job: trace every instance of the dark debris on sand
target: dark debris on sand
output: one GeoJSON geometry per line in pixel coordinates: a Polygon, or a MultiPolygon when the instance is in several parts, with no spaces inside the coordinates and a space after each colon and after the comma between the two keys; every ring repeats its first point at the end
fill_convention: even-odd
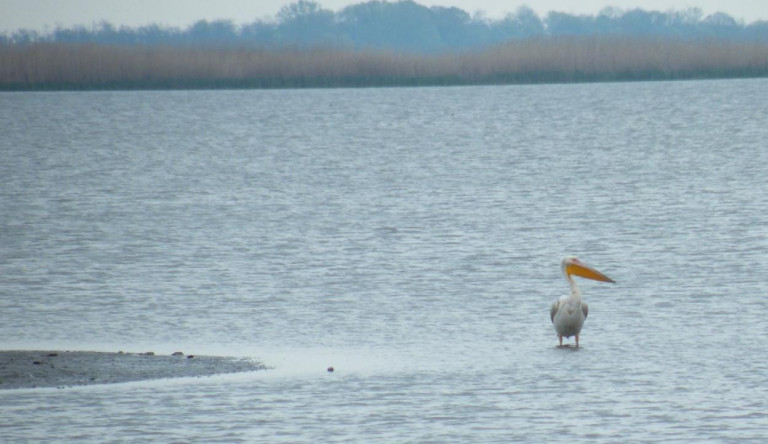
{"type": "Polygon", "coordinates": [[[257,371],[267,369],[264,365],[249,359],[240,358],[175,354],[167,356],[150,353],[116,353],[73,351],[0,351],[0,389],[32,388],[41,387],[64,387],[97,384],[104,384],[169,378],[209,376],[219,374],[257,371]]]}

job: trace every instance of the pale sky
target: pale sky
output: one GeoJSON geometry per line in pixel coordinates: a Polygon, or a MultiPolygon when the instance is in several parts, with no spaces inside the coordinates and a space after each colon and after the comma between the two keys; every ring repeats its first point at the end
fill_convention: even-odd
{"type": "MultiPolygon", "coordinates": [[[[51,30],[58,26],[89,25],[105,20],[117,26],[136,27],[153,23],[183,28],[199,20],[229,19],[238,24],[250,23],[257,19],[274,17],[282,6],[289,4],[294,0],[0,0],[0,33],[23,29],[42,31],[51,30]]],[[[684,9],[690,7],[699,7],[706,14],[724,12],[747,23],[759,20],[768,20],[768,0],[528,0],[415,0],[424,6],[454,6],[473,14],[481,10],[487,18],[500,18],[525,4],[544,17],[548,11],[556,11],[581,14],[596,14],[605,7],[610,6],[626,9],[638,8],[663,11],[684,9]]],[[[348,5],[362,3],[368,0],[317,0],[324,8],[337,11],[348,5]]]]}

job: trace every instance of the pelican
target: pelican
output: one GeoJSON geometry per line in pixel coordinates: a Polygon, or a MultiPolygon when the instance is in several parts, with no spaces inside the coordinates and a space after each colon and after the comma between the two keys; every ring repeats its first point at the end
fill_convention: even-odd
{"type": "Polygon", "coordinates": [[[557,333],[561,347],[563,342],[563,337],[575,336],[576,347],[579,347],[579,335],[588,313],[588,304],[582,300],[580,291],[572,276],[574,275],[589,279],[606,282],[615,283],[613,280],[574,257],[567,257],[562,260],[561,268],[570,286],[570,296],[565,295],[561,297],[552,304],[550,311],[551,320],[557,333]]]}

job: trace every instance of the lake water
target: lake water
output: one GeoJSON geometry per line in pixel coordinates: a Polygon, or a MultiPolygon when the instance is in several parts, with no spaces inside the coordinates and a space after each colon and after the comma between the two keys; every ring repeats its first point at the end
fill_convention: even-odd
{"type": "Polygon", "coordinates": [[[315,442],[638,442],[767,441],[768,428],[768,79],[750,80],[487,87],[241,91],[0,93],[0,348],[174,352],[254,357],[272,370],[244,374],[74,388],[0,390],[0,432],[4,441],[315,442]],[[560,348],[548,315],[551,302],[569,290],[558,266],[563,255],[577,255],[618,282],[579,281],[591,309],[580,338],[582,348],[560,348]]]}

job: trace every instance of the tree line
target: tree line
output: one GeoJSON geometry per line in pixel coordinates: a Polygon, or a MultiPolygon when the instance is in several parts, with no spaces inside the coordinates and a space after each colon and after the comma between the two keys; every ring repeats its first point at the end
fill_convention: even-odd
{"type": "Polygon", "coordinates": [[[537,38],[511,41],[482,50],[424,55],[381,50],[315,49],[215,48],[132,45],[106,45],[90,43],[40,43],[25,45],[0,45],[0,90],[94,89],[245,88],[441,85],[682,79],[768,76],[768,44],[722,40],[681,40],[629,37],[582,36],[537,38]]]}
{"type": "Polygon", "coordinates": [[[60,27],[45,33],[23,29],[0,35],[0,45],[24,45],[45,43],[161,46],[256,47],[264,49],[299,48],[330,48],[352,50],[376,50],[428,54],[482,49],[514,40],[571,36],[613,36],[639,38],[659,38],[685,40],[726,40],[740,42],[768,42],[768,21],[759,21],[747,24],[721,12],[705,16],[698,8],[664,12],[629,9],[606,8],[595,15],[576,15],[559,12],[550,12],[542,18],[526,5],[500,19],[487,19],[481,14],[472,15],[456,7],[427,7],[409,0],[394,2],[374,0],[348,6],[335,13],[310,0],[300,0],[282,8],[275,17],[261,19],[239,26],[228,20],[209,21],[201,20],[184,29],[151,25],[134,28],[118,27],[106,22],[86,26],[60,27]]]}

